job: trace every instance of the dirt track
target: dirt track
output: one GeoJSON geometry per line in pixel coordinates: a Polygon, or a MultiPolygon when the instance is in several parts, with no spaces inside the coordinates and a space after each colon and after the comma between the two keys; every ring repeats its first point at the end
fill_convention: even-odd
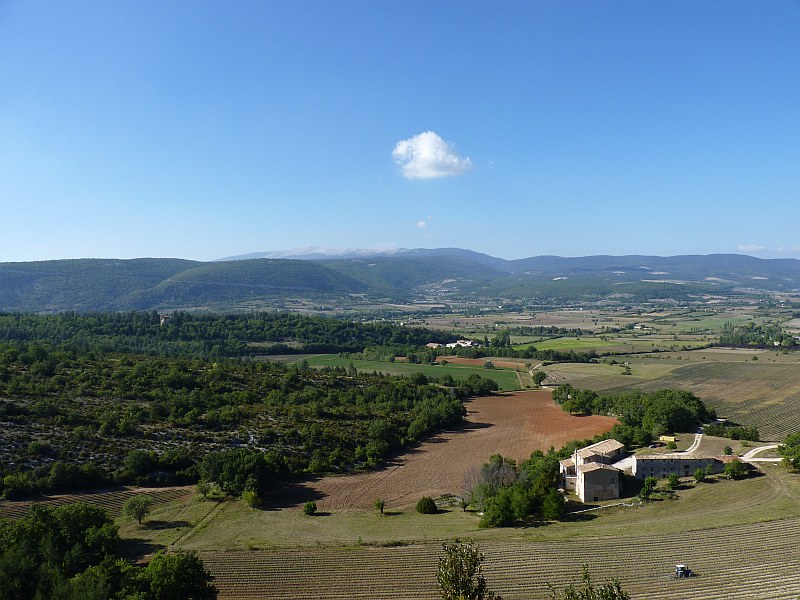
{"type": "Polygon", "coordinates": [[[569,440],[587,438],[610,429],[616,422],[614,418],[594,416],[575,417],[563,412],[551,399],[549,391],[524,391],[475,399],[467,404],[468,421],[464,428],[439,434],[414,449],[399,456],[379,471],[338,477],[325,477],[296,487],[292,495],[299,502],[314,498],[320,510],[353,510],[370,509],[376,498],[384,498],[387,507],[398,507],[413,503],[424,495],[435,497],[448,493],[460,494],[465,474],[471,467],[480,466],[495,452],[521,461],[537,449],[547,450],[551,445],[557,448],[569,440]]]}

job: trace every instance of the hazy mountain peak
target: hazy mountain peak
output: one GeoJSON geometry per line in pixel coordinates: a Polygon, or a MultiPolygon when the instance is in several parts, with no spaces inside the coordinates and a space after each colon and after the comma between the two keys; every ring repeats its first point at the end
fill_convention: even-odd
{"type": "Polygon", "coordinates": [[[380,255],[391,255],[406,251],[403,248],[392,248],[354,249],[333,247],[307,246],[286,250],[276,250],[236,255],[218,259],[218,261],[244,260],[261,258],[282,259],[300,259],[313,260],[357,258],[380,255]]]}

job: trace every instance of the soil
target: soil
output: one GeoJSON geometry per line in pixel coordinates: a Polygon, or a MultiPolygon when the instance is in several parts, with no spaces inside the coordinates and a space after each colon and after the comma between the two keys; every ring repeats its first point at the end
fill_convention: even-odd
{"type": "Polygon", "coordinates": [[[613,418],[600,416],[571,416],[553,402],[549,390],[516,392],[477,398],[467,403],[468,417],[464,426],[456,430],[440,433],[390,461],[380,470],[352,475],[323,477],[296,485],[278,502],[285,506],[297,506],[310,499],[316,500],[319,511],[372,509],[375,499],[383,498],[388,509],[411,505],[424,495],[436,498],[448,494],[461,495],[465,477],[471,468],[479,467],[495,453],[521,461],[537,449],[546,451],[552,446],[558,448],[571,440],[589,438],[609,430],[617,421],[613,418]]]}

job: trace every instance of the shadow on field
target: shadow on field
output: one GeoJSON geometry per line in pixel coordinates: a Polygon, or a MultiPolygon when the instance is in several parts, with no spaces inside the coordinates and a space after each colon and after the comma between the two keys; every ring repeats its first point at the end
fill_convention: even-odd
{"type": "Polygon", "coordinates": [[[280,490],[270,495],[267,501],[258,507],[259,509],[268,511],[275,510],[280,510],[290,508],[296,508],[306,502],[311,501],[320,501],[326,497],[310,485],[320,480],[323,477],[319,475],[310,475],[303,478],[291,482],[286,485],[280,490]]]}
{"type": "Polygon", "coordinates": [[[173,521],[147,520],[143,525],[152,530],[175,529],[185,527],[191,527],[190,523],[184,520],[173,521]]]}
{"type": "Polygon", "coordinates": [[[120,544],[119,551],[122,557],[135,562],[140,562],[146,556],[154,554],[158,551],[167,548],[161,544],[156,544],[149,540],[145,540],[140,538],[125,538],[124,543],[120,544]]]}

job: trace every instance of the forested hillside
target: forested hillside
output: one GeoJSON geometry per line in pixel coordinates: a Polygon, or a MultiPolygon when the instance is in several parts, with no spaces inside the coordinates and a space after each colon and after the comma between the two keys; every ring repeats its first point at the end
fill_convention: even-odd
{"type": "Polygon", "coordinates": [[[656,257],[649,256],[539,257],[509,261],[469,251],[445,249],[399,251],[394,254],[335,260],[250,259],[205,263],[187,260],[150,258],[129,260],[89,259],[0,264],[0,310],[45,311],[138,310],[188,308],[227,310],[262,304],[281,306],[289,299],[306,299],[323,303],[348,305],[357,302],[406,302],[422,299],[457,301],[480,299],[536,299],[549,302],[593,301],[610,296],[634,299],[669,298],[686,302],[705,294],[740,294],[763,290],[788,290],[800,288],[800,261],[792,259],[765,259],[736,255],[656,257]]]}
{"type": "Polygon", "coordinates": [[[423,376],[407,378],[357,372],[353,369],[313,369],[297,365],[232,361],[208,362],[203,360],[99,353],[37,343],[0,343],[0,422],[4,423],[0,446],[0,471],[5,497],[20,497],[39,491],[54,491],[96,486],[114,482],[162,483],[194,481],[220,461],[231,464],[222,470],[238,481],[237,469],[253,467],[248,458],[229,453],[231,449],[273,459],[272,467],[253,473],[245,471],[234,492],[241,493],[250,474],[254,477],[249,487],[264,494],[293,473],[338,471],[377,464],[390,452],[415,441],[430,432],[460,422],[465,412],[461,400],[469,395],[492,393],[497,384],[475,376],[465,382],[448,381],[449,387],[435,384],[423,376]]]}

